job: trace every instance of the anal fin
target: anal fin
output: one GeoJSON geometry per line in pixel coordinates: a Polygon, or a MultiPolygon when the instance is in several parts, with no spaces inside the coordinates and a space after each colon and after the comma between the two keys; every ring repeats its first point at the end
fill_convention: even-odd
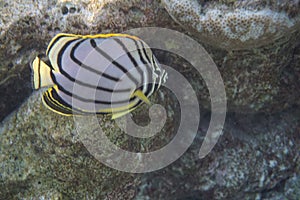
{"type": "Polygon", "coordinates": [[[52,87],[47,90],[47,91],[43,93],[43,97],[42,99],[45,106],[52,111],[61,115],[67,116],[71,116],[74,114],[80,114],[75,112],[77,111],[72,110],[72,108],[63,101],[59,96],[56,91],[53,87],[52,87]]]}
{"type": "Polygon", "coordinates": [[[135,108],[131,108],[133,109],[129,109],[125,111],[120,112],[112,113],[112,118],[110,119],[114,119],[113,120],[121,117],[133,111],[135,108]]]}

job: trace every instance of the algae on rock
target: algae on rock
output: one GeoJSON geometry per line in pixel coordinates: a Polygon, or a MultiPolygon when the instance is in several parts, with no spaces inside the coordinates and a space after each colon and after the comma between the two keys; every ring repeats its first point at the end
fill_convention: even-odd
{"type": "Polygon", "coordinates": [[[107,194],[116,195],[122,194],[129,198],[133,196],[133,192],[128,191],[124,188],[135,185],[138,181],[138,176],[135,177],[129,174],[112,169],[102,164],[91,155],[81,143],[76,135],[73,118],[58,115],[48,110],[42,105],[40,92],[31,96],[19,109],[6,119],[1,126],[0,134],[1,170],[1,190],[0,188],[1,197],[8,199],[25,198],[41,198],[39,197],[52,198],[59,197],[63,199],[68,198],[88,198],[95,199],[104,198],[107,194]]]}

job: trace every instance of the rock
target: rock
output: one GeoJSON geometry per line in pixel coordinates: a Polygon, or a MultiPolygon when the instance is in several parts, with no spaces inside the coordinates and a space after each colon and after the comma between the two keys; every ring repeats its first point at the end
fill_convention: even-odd
{"type": "Polygon", "coordinates": [[[298,136],[300,127],[299,108],[294,108],[295,110],[289,110],[276,115],[268,115],[260,114],[250,115],[230,114],[227,118],[223,134],[219,141],[210,154],[203,159],[199,159],[198,155],[199,147],[202,141],[203,132],[207,125],[205,121],[210,119],[205,118],[200,125],[202,134],[200,133],[189,150],[178,160],[171,165],[159,171],[149,173],[144,175],[139,186],[140,191],[137,195],[136,199],[164,199],[168,198],[173,199],[249,199],[298,199],[299,195],[299,177],[300,155],[299,151],[300,141],[298,136]]]}
{"type": "MultiPolygon", "coordinates": [[[[163,0],[164,6],[159,0],[69,1],[41,1],[25,0],[11,1],[5,0],[0,2],[0,121],[25,100],[25,103],[2,122],[0,128],[0,197],[6,199],[30,199],[34,198],[59,199],[142,199],[153,198],[196,199],[200,197],[212,199],[240,199],[246,195],[246,199],[261,199],[292,198],[297,197],[299,181],[299,134],[300,76],[299,9],[298,1],[191,1],[181,1],[163,0]],[[118,32],[145,26],[165,27],[184,32],[203,44],[217,65],[223,78],[227,93],[228,111],[237,113],[228,115],[223,135],[211,153],[201,161],[197,156],[207,124],[201,125],[198,136],[189,150],[178,160],[166,168],[154,172],[141,175],[122,172],[107,167],[92,156],[78,136],[73,119],[55,114],[41,105],[40,92],[34,93],[26,99],[32,93],[29,66],[34,57],[38,55],[45,60],[45,50],[50,40],[56,33],[63,32],[83,34],[118,32]],[[227,25],[242,23],[242,19],[253,21],[236,32],[224,35],[221,28],[214,21],[223,22],[227,25]],[[204,14],[211,17],[208,25],[198,31],[196,23],[201,21],[204,14]],[[201,7],[200,18],[197,22],[189,13],[196,14],[201,7]],[[219,19],[220,16],[210,16],[215,12],[221,13],[224,19],[219,19]],[[260,29],[256,30],[257,24],[251,25],[254,20],[259,24],[260,29]],[[209,26],[215,33],[209,32],[209,26]],[[177,21],[172,20],[168,13],[177,21]]],[[[167,109],[169,120],[162,133],[153,139],[141,141],[127,137],[109,118],[99,118],[101,124],[105,126],[109,138],[123,148],[138,151],[156,150],[166,144],[174,137],[173,133],[179,123],[176,117],[180,114],[175,98],[171,97],[168,92],[162,91],[152,97],[163,103],[167,109]]],[[[187,77],[197,93],[201,105],[208,108],[211,102],[205,84],[189,63],[174,55],[156,50],[159,61],[172,67],[187,77]]],[[[147,105],[132,113],[138,123],[148,124],[147,105]]],[[[180,48],[169,43],[162,41],[171,48],[180,48]]],[[[209,114],[203,119],[209,120],[209,114]]],[[[187,118],[192,120],[194,115],[187,118]]]]}
{"type": "MultiPolygon", "coordinates": [[[[298,102],[300,92],[297,88],[299,84],[299,68],[298,54],[299,50],[300,24],[299,12],[300,8],[299,1],[206,1],[186,0],[182,1],[174,0],[163,0],[166,9],[173,18],[196,39],[205,45],[206,49],[217,64],[222,75],[226,89],[228,101],[228,110],[236,112],[241,112],[245,113],[254,112],[277,112],[298,102]]],[[[200,96],[205,103],[209,97],[208,92],[202,91],[200,96]]],[[[203,84],[199,84],[199,88],[203,88],[203,84]]]]}
{"type": "Polygon", "coordinates": [[[234,0],[226,1],[209,1],[183,0],[162,0],[167,10],[173,18],[185,28],[194,33],[204,42],[222,48],[230,50],[244,49],[248,49],[256,47],[265,46],[269,44],[278,42],[277,40],[284,37],[284,38],[288,39],[292,36],[289,34],[299,29],[299,1],[253,1],[249,0],[245,1],[234,0]]]}
{"type": "MultiPolygon", "coordinates": [[[[232,114],[228,115],[223,134],[211,153],[203,159],[199,159],[198,152],[210,118],[210,114],[202,110],[202,117],[198,134],[190,149],[179,159],[167,167],[157,171],[139,175],[119,171],[106,166],[96,159],[84,144],[72,117],[65,117],[50,111],[43,106],[40,99],[42,92],[36,92],[21,107],[2,122],[0,132],[0,179],[1,185],[0,194],[3,199],[53,198],[70,199],[116,199],[120,198],[131,199],[163,199],[167,198],[182,199],[196,199],[200,197],[215,199],[239,199],[243,197],[248,199],[277,196],[287,197],[295,197],[299,192],[297,188],[300,165],[299,155],[300,141],[298,136],[300,124],[299,108],[294,108],[275,115],[269,115],[261,114],[249,115],[232,114]]],[[[138,140],[129,137],[118,128],[115,122],[104,116],[99,116],[99,122],[109,139],[122,148],[132,151],[150,152],[161,148],[173,139],[177,124],[176,107],[169,108],[166,103],[167,112],[170,119],[160,133],[152,139],[138,140]]],[[[137,109],[133,114],[138,123],[145,123],[146,106],[137,109]]],[[[161,102],[161,94],[153,96],[151,100],[161,102]]],[[[165,97],[167,102],[173,102],[173,98],[165,97]]],[[[88,130],[94,130],[93,126],[88,130]]],[[[127,163],[136,165],[138,163],[127,163]]]]}
{"type": "Polygon", "coordinates": [[[299,198],[300,194],[299,185],[300,187],[300,179],[299,175],[294,175],[293,177],[289,178],[286,182],[285,186],[284,191],[286,195],[287,199],[295,199],[299,198]]]}
{"type": "MultiPolygon", "coordinates": [[[[133,169],[144,164],[141,160],[141,165],[137,162],[130,162],[118,154],[110,155],[106,153],[105,148],[111,148],[113,144],[129,152],[152,152],[165,144],[173,137],[172,132],[176,128],[173,124],[178,122],[172,118],[174,114],[174,107],[164,104],[167,114],[170,118],[166,122],[159,135],[153,138],[137,139],[126,134],[121,130],[115,120],[111,120],[110,116],[102,115],[95,119],[98,121],[94,124],[90,117],[68,117],[56,114],[45,107],[42,103],[41,98],[43,90],[32,94],[22,106],[0,123],[0,189],[1,199],[28,199],[32,198],[61,199],[117,199],[122,198],[131,199],[135,196],[137,185],[140,181],[140,175],[121,171],[103,164],[103,160],[99,159],[98,155],[112,160],[116,163],[122,163],[123,169],[133,169]],[[106,143],[101,146],[90,146],[100,144],[97,139],[100,134],[98,125],[111,143],[106,143]]],[[[137,124],[146,125],[149,121],[147,105],[142,105],[134,114],[134,120],[137,124]]],[[[162,97],[169,103],[171,97],[165,97],[159,92],[151,96],[151,102],[162,102],[162,97]]],[[[147,130],[143,133],[147,134],[147,130]]]]}
{"type": "Polygon", "coordinates": [[[78,139],[74,125],[73,118],[61,116],[54,113],[45,108],[41,103],[41,93],[39,92],[31,96],[22,106],[1,124],[0,135],[1,168],[0,173],[1,190],[0,188],[1,199],[28,199],[32,198],[59,199],[81,199],[85,198],[94,199],[103,199],[107,197],[113,196],[117,197],[121,195],[129,199],[133,197],[135,184],[137,183],[139,178],[128,173],[122,172],[109,168],[102,164],[92,156],[78,139]]]}

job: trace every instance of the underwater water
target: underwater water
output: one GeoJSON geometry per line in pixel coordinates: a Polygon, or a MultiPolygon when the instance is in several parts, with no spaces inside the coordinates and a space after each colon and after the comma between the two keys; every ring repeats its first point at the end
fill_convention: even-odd
{"type": "MultiPolygon", "coordinates": [[[[291,29],[291,35],[277,39],[270,43],[264,40],[263,46],[244,49],[223,49],[224,45],[236,45],[218,37],[214,43],[222,43],[221,48],[209,44],[210,36],[206,38],[200,33],[193,33],[194,23],[190,26],[182,23],[194,21],[191,16],[183,16],[194,12],[184,12],[186,4],[175,1],[118,1],[50,1],[30,2],[22,0],[14,3],[7,1],[0,2],[1,19],[0,72],[0,199],[176,199],[180,200],[225,199],[237,199],[300,200],[300,194],[300,97],[300,61],[299,28],[291,29]],[[109,114],[82,116],[64,116],[59,112],[65,102],[51,92],[49,99],[53,101],[53,110],[49,109],[44,104],[42,99],[47,87],[35,91],[32,61],[38,56],[49,64],[49,58],[46,54],[47,47],[54,36],[62,32],[77,34],[119,33],[123,32],[140,37],[150,46],[160,68],[167,71],[168,77],[165,83],[148,97],[151,104],[144,103],[122,117],[113,120],[109,114]],[[172,9],[181,4],[182,18],[177,19],[177,12],[172,9]],[[198,44],[202,45],[204,53],[199,54],[198,44]],[[130,32],[130,28],[146,28],[141,30],[130,32]],[[193,38],[193,45],[188,45],[189,38],[193,38]],[[205,67],[198,71],[198,62],[205,67]],[[224,88],[218,87],[220,77],[224,88]],[[167,32],[162,32],[161,27],[169,28],[167,32]],[[225,103],[222,94],[226,94],[225,103]],[[214,125],[211,119],[217,119],[214,125]]],[[[123,53],[131,60],[153,63],[152,54],[143,50],[136,53],[123,53]]],[[[199,1],[207,13],[216,5],[207,3],[219,3],[228,6],[245,6],[242,1],[199,1]]],[[[284,0],[279,9],[286,11],[296,24],[298,13],[284,0]]],[[[105,52],[110,56],[114,55],[116,48],[109,48],[105,52]]],[[[153,65],[149,74],[162,72],[153,65]]],[[[249,1],[249,6],[260,8],[256,1],[249,1]]],[[[273,0],[267,4],[264,0],[264,4],[275,10],[273,0]]],[[[73,76],[70,71],[64,73],[59,72],[65,76],[73,76]]],[[[118,66],[127,66],[120,58],[118,66]]],[[[68,49],[61,44],[58,49],[68,49]]],[[[277,19],[285,19],[282,13],[277,19]]],[[[123,44],[123,50],[130,47],[123,44]]],[[[58,56],[62,61],[68,59],[58,56]]],[[[64,91],[58,87],[57,92],[64,91]]],[[[247,17],[252,13],[247,11],[247,17]]],[[[56,81],[50,76],[51,81],[56,81]]]]}

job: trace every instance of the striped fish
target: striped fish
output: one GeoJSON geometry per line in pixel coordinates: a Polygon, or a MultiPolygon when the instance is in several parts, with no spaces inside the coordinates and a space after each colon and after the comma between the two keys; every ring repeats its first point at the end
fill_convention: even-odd
{"type": "Polygon", "coordinates": [[[95,114],[111,114],[113,119],[120,117],[130,112],[143,102],[150,103],[148,97],[160,87],[167,80],[167,73],[161,67],[147,44],[137,37],[125,34],[108,34],[86,35],[79,35],[60,33],[53,38],[48,46],[46,53],[50,62],[44,62],[40,58],[36,57],[32,63],[34,89],[38,89],[42,87],[50,87],[43,95],[42,99],[45,106],[56,113],[69,116],[74,115],[95,114]]]}

